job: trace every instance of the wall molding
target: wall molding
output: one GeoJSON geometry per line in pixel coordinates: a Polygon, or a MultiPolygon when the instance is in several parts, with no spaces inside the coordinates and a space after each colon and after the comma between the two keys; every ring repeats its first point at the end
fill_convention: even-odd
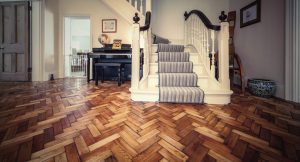
{"type": "Polygon", "coordinates": [[[285,60],[285,99],[291,101],[299,103],[300,101],[300,46],[300,28],[299,30],[300,22],[300,4],[299,0],[290,0],[286,1],[286,28],[285,45],[286,49],[285,51],[286,55],[285,60]]]}

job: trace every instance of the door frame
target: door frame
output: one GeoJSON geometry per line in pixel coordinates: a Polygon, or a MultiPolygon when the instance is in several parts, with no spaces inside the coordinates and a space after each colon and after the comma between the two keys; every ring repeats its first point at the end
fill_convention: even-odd
{"type": "Polygon", "coordinates": [[[92,23],[92,19],[90,14],[66,14],[62,16],[61,17],[62,20],[59,22],[62,22],[61,28],[60,28],[62,32],[60,33],[63,33],[59,36],[62,37],[59,39],[63,41],[60,43],[62,48],[61,49],[60,53],[63,53],[59,56],[60,64],[61,65],[63,66],[59,68],[60,74],[62,74],[62,77],[66,77],[65,70],[65,54],[66,56],[65,49],[65,19],[66,17],[83,18],[89,18],[90,20],[90,49],[92,48],[93,34],[92,36],[93,30],[92,23]]]}

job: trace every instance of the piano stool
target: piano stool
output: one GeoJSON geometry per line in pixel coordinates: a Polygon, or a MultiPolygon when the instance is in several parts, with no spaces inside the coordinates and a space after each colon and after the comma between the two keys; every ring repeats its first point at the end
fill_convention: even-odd
{"type": "Polygon", "coordinates": [[[122,82],[123,84],[124,74],[124,66],[120,63],[95,63],[95,85],[98,85],[98,79],[100,72],[101,74],[101,81],[103,84],[104,78],[104,69],[107,68],[117,67],[118,69],[118,86],[120,86],[122,82]]]}

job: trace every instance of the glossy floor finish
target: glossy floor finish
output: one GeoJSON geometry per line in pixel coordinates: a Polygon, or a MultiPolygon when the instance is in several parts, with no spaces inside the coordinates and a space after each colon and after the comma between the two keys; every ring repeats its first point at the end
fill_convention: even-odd
{"type": "Polygon", "coordinates": [[[258,161],[300,161],[300,109],[290,104],[272,99],[268,100],[249,96],[233,95],[232,104],[226,106],[181,104],[151,103],[131,102],[128,83],[118,87],[116,82],[107,82],[96,87],[93,83],[87,84],[85,79],[62,79],[51,82],[25,83],[0,83],[0,161],[68,161],[72,162],[81,161],[134,161],[138,162],[155,161],[236,161],[247,161],[251,162],[258,161]]]}

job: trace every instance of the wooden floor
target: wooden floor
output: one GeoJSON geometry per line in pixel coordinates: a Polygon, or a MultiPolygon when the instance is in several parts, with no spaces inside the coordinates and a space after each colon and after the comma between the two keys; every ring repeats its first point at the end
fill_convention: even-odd
{"type": "Polygon", "coordinates": [[[192,161],[199,162],[218,161],[222,162],[229,161],[243,161],[247,162],[264,161],[300,161],[300,109],[290,104],[281,102],[273,99],[268,100],[247,96],[234,95],[231,104],[226,106],[206,105],[176,104],[131,102],[128,83],[118,87],[116,82],[101,83],[97,88],[93,83],[88,84],[82,79],[62,79],[51,82],[27,83],[0,83],[0,161],[63,161],[75,162],[80,161],[134,161],[139,162],[154,161],[192,161]]]}

